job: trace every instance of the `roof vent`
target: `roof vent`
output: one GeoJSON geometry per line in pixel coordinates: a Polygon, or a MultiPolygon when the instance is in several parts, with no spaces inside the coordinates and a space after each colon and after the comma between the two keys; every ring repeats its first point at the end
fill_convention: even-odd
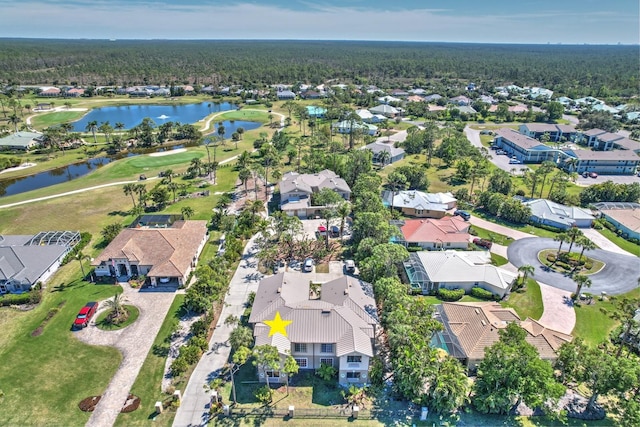
{"type": "Polygon", "coordinates": [[[349,289],[345,289],[344,291],[344,295],[349,295],[349,289]]]}
{"type": "Polygon", "coordinates": [[[486,322],[483,320],[481,320],[482,325],[485,326],[486,326],[486,322]]]}
{"type": "Polygon", "coordinates": [[[331,312],[331,310],[329,309],[322,309],[322,314],[325,315],[329,315],[331,312]]]}
{"type": "Polygon", "coordinates": [[[479,309],[477,308],[475,308],[475,313],[478,314],[479,314],[479,309]]]}
{"type": "Polygon", "coordinates": [[[278,288],[277,289],[277,293],[280,294],[282,290],[282,288],[280,287],[278,288]]]}

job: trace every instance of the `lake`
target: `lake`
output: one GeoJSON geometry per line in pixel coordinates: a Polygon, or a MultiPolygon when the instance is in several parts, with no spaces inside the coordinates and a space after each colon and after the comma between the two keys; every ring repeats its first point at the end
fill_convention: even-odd
{"type": "Polygon", "coordinates": [[[143,119],[147,117],[152,119],[158,126],[168,121],[193,124],[201,120],[212,113],[236,110],[237,105],[226,102],[222,103],[206,102],[195,104],[165,105],[149,105],[145,104],[96,108],[87,113],[84,117],[77,121],[72,123],[75,132],[85,132],[88,123],[95,120],[99,125],[108,120],[113,127],[119,122],[124,124],[126,129],[130,129],[141,123],[143,119]]]}
{"type": "MultiPolygon", "coordinates": [[[[0,198],[42,188],[69,181],[85,175],[117,159],[155,152],[168,150],[172,149],[183,148],[185,145],[175,145],[170,147],[164,146],[138,150],[131,152],[126,152],[111,156],[107,156],[95,158],[52,170],[42,172],[32,175],[16,178],[0,179],[0,198]]],[[[236,131],[238,127],[242,127],[247,131],[259,128],[262,124],[258,122],[240,121],[223,121],[222,124],[225,128],[225,139],[230,139],[232,133],[236,131]]],[[[216,130],[212,135],[217,135],[217,123],[214,122],[216,130]]]]}

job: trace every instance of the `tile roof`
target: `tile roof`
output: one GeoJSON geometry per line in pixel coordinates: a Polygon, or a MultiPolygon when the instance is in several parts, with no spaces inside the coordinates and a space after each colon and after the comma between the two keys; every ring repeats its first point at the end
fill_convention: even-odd
{"type": "Polygon", "coordinates": [[[640,233],[640,209],[603,209],[599,211],[606,215],[619,223],[623,225],[630,230],[640,233]]]}
{"type": "MultiPolygon", "coordinates": [[[[283,272],[266,278],[260,282],[250,317],[249,322],[255,324],[254,334],[256,338],[256,345],[273,342],[278,334],[268,337],[269,328],[262,321],[274,318],[276,312],[280,312],[281,318],[293,321],[287,328],[287,341],[298,343],[337,343],[336,355],[340,356],[354,352],[358,352],[373,357],[372,339],[378,322],[371,285],[349,276],[343,276],[321,284],[319,299],[311,299],[309,276],[302,273],[283,272]]],[[[285,349],[290,351],[290,346],[285,349]]]]}
{"type": "Polygon", "coordinates": [[[555,359],[555,353],[562,343],[572,341],[572,336],[548,328],[536,321],[528,318],[523,322],[512,308],[504,308],[497,303],[491,302],[479,302],[477,303],[442,303],[438,308],[442,321],[447,323],[450,330],[456,337],[459,345],[464,352],[464,357],[471,359],[483,359],[486,348],[491,346],[499,340],[499,330],[506,328],[508,323],[517,322],[527,332],[526,341],[535,346],[542,359],[555,359]]]}
{"type": "Polygon", "coordinates": [[[457,216],[453,217],[448,216],[440,219],[435,219],[427,218],[423,219],[405,220],[403,225],[400,228],[405,241],[418,243],[423,242],[441,242],[445,243],[450,242],[468,242],[470,238],[470,234],[468,233],[469,223],[457,216]]]}
{"type": "Polygon", "coordinates": [[[293,192],[303,192],[309,194],[320,191],[324,188],[328,188],[350,193],[351,190],[345,180],[339,177],[335,172],[326,169],[316,174],[301,174],[294,172],[289,172],[284,175],[279,185],[281,194],[285,194],[293,192]]]}
{"type": "Polygon", "coordinates": [[[434,252],[421,251],[415,253],[422,265],[430,281],[435,282],[442,282],[451,284],[456,283],[483,282],[497,289],[508,289],[515,278],[516,274],[490,264],[491,263],[490,254],[484,251],[461,251],[447,250],[445,251],[432,251],[434,252]]]}
{"type": "Polygon", "coordinates": [[[103,262],[109,263],[111,259],[124,258],[137,262],[141,265],[148,265],[153,266],[147,275],[153,277],[170,277],[183,276],[189,269],[200,245],[207,234],[207,221],[177,221],[169,228],[128,228],[123,230],[92,263],[95,267],[103,262]]]}
{"type": "Polygon", "coordinates": [[[594,218],[589,210],[583,209],[578,207],[562,205],[546,199],[535,199],[524,202],[523,203],[531,208],[532,215],[541,218],[550,219],[562,223],[573,224],[575,219],[587,219],[594,220],[594,218]]]}
{"type": "Polygon", "coordinates": [[[416,190],[409,190],[405,191],[400,191],[394,194],[390,191],[383,191],[383,201],[389,205],[391,205],[391,199],[393,195],[393,206],[400,208],[410,208],[424,210],[446,211],[448,209],[447,204],[452,203],[457,201],[451,193],[427,193],[416,190]]]}

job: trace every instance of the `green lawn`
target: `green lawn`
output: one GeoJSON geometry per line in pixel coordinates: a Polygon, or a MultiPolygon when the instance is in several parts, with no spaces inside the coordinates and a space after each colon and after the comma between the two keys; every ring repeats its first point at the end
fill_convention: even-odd
{"type": "Polygon", "coordinates": [[[504,257],[495,253],[492,252],[490,253],[492,264],[496,266],[501,266],[505,265],[510,261],[504,257]]]}
{"type": "Polygon", "coordinates": [[[90,284],[79,280],[80,275],[77,262],[63,267],[55,277],[50,281],[41,304],[31,311],[21,312],[10,309],[0,309],[0,367],[0,387],[5,394],[0,400],[0,411],[3,425],[84,425],[91,414],[79,411],[78,404],[85,397],[102,394],[121,361],[121,355],[115,348],[89,346],[78,341],[71,330],[71,325],[78,311],[86,302],[105,300],[121,289],[115,286],[90,284]],[[49,310],[60,306],[60,310],[46,324],[41,335],[35,337],[30,334],[40,326],[49,310]]]}
{"type": "Polygon", "coordinates": [[[517,224],[506,221],[489,214],[483,211],[479,210],[474,210],[473,214],[481,218],[494,223],[523,232],[534,235],[539,237],[550,238],[554,238],[558,233],[551,231],[537,227],[533,225],[527,224],[517,224]]]}
{"type": "Polygon", "coordinates": [[[470,227],[471,234],[478,237],[492,242],[504,246],[508,246],[515,240],[507,236],[494,232],[485,229],[474,225],[470,227]]]}
{"type": "Polygon", "coordinates": [[[601,228],[598,232],[622,249],[628,252],[637,256],[640,256],[640,245],[630,242],[619,236],[615,233],[606,228],[601,228]]]}
{"type": "MultiPolygon", "coordinates": [[[[135,426],[150,425],[155,409],[155,402],[165,400],[168,396],[161,392],[161,383],[164,372],[165,362],[169,347],[169,339],[179,321],[180,309],[185,296],[178,293],[175,298],[161,327],[159,332],[131,390],[133,394],[141,398],[141,405],[135,412],[119,414],[115,426],[135,426]]],[[[175,413],[167,412],[153,419],[153,425],[166,426],[171,426],[175,413]]]]}
{"type": "Polygon", "coordinates": [[[128,316],[126,320],[122,323],[118,324],[111,323],[106,320],[107,316],[110,314],[111,310],[107,310],[101,313],[95,321],[96,325],[99,329],[110,331],[122,329],[130,325],[136,321],[140,313],[138,308],[134,306],[130,305],[125,305],[124,308],[128,311],[128,316]]]}
{"type": "Polygon", "coordinates": [[[508,301],[501,302],[501,306],[513,308],[523,320],[528,317],[538,321],[543,313],[543,306],[540,288],[538,282],[531,278],[527,278],[527,283],[526,292],[520,292],[518,291],[510,293],[508,301]]]}
{"type": "Polygon", "coordinates": [[[33,128],[42,130],[47,127],[54,126],[63,123],[76,121],[83,117],[89,111],[55,111],[57,112],[43,113],[39,113],[30,120],[33,128]]]}
{"type": "MultiPolygon", "coordinates": [[[[601,312],[601,308],[610,311],[613,307],[611,300],[601,301],[597,298],[594,298],[594,304],[590,305],[586,305],[582,304],[575,307],[576,317],[576,325],[572,333],[573,337],[582,337],[589,345],[597,345],[605,340],[618,323],[610,318],[605,314],[601,312]]],[[[640,288],[628,293],[618,297],[640,298],[640,288]]]]}

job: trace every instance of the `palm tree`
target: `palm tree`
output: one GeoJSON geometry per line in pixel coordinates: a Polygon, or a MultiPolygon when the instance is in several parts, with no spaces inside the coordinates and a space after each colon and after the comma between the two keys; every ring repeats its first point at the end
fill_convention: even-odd
{"type": "Polygon", "coordinates": [[[346,219],[350,214],[352,209],[351,204],[347,201],[345,201],[340,203],[337,207],[336,211],[338,215],[341,219],[340,232],[340,238],[342,238],[344,230],[346,219]]]}
{"type": "Polygon", "coordinates": [[[391,212],[394,208],[394,198],[397,191],[402,190],[407,188],[408,184],[406,177],[402,174],[394,171],[388,176],[387,181],[387,186],[391,191],[391,212]]]}
{"type": "Polygon", "coordinates": [[[385,150],[383,150],[378,154],[377,159],[383,169],[388,163],[389,163],[391,159],[391,155],[389,151],[385,150]]]}
{"type": "Polygon", "coordinates": [[[9,122],[13,124],[14,125],[14,129],[16,133],[18,132],[18,128],[17,126],[22,120],[15,114],[14,114],[9,117],[9,122]]]}
{"type": "Polygon", "coordinates": [[[582,261],[582,258],[585,251],[597,249],[597,248],[596,244],[591,241],[590,239],[585,236],[581,236],[576,239],[576,244],[582,247],[581,253],[580,254],[579,261],[582,261]]]}
{"type": "Polygon", "coordinates": [[[87,132],[91,132],[93,136],[94,142],[96,145],[97,143],[96,133],[97,129],[97,121],[93,120],[93,121],[88,122],[85,129],[86,129],[87,132]]]}
{"type": "Polygon", "coordinates": [[[218,134],[222,140],[224,140],[224,136],[226,131],[224,126],[221,124],[219,124],[217,131],[218,134]]]}
{"type": "Polygon", "coordinates": [[[570,245],[569,248],[568,253],[570,253],[573,246],[577,238],[583,236],[583,232],[579,229],[575,227],[571,227],[566,233],[569,238],[570,245]]]}
{"type": "Polygon", "coordinates": [[[86,260],[91,260],[91,257],[82,253],[80,250],[75,256],[75,259],[79,261],[82,273],[82,275],[83,281],[86,276],[83,265],[83,261],[86,260]]]}
{"type": "Polygon", "coordinates": [[[251,172],[247,168],[243,168],[239,170],[238,177],[241,182],[244,186],[245,190],[245,196],[248,192],[247,186],[248,182],[248,181],[251,176],[251,172]]]}
{"type": "Polygon", "coordinates": [[[562,245],[566,242],[569,241],[569,237],[567,233],[559,233],[554,237],[554,241],[559,242],[560,242],[557,254],[556,253],[556,258],[559,257],[562,245]]]}
{"type": "Polygon", "coordinates": [[[245,151],[242,151],[244,152],[240,154],[237,159],[237,168],[240,170],[246,168],[250,160],[251,156],[249,152],[245,151]]]}
{"type": "Polygon", "coordinates": [[[167,185],[167,189],[172,192],[173,196],[173,203],[177,202],[176,201],[176,192],[179,188],[179,186],[177,183],[173,182],[169,182],[167,185]]]}
{"type": "Polygon", "coordinates": [[[124,303],[128,301],[125,296],[121,293],[116,293],[112,299],[105,300],[105,305],[111,310],[111,314],[109,317],[114,320],[119,318],[127,312],[124,307],[124,303]]]}
{"type": "Polygon", "coordinates": [[[252,222],[255,222],[255,217],[258,213],[263,211],[264,209],[264,202],[260,200],[256,200],[252,201],[248,200],[245,204],[245,209],[246,209],[250,211],[253,217],[252,222]]]}
{"type": "Polygon", "coordinates": [[[524,275],[522,275],[522,280],[521,282],[523,286],[526,285],[526,282],[529,276],[533,276],[534,275],[535,267],[531,265],[525,264],[518,268],[518,272],[520,272],[524,275]]]}
{"type": "Polygon", "coordinates": [[[592,282],[590,278],[584,275],[577,274],[573,279],[575,283],[576,281],[577,286],[575,294],[572,296],[574,300],[578,298],[580,294],[583,287],[585,285],[588,289],[592,284],[592,282]]]}
{"type": "Polygon", "coordinates": [[[194,214],[194,210],[189,206],[185,206],[181,208],[181,212],[184,218],[188,219],[192,217],[194,214]]]}
{"type": "Polygon", "coordinates": [[[135,200],[134,195],[137,191],[136,184],[130,183],[124,185],[123,190],[125,195],[130,195],[132,199],[134,209],[136,207],[136,203],[135,200]]]}

